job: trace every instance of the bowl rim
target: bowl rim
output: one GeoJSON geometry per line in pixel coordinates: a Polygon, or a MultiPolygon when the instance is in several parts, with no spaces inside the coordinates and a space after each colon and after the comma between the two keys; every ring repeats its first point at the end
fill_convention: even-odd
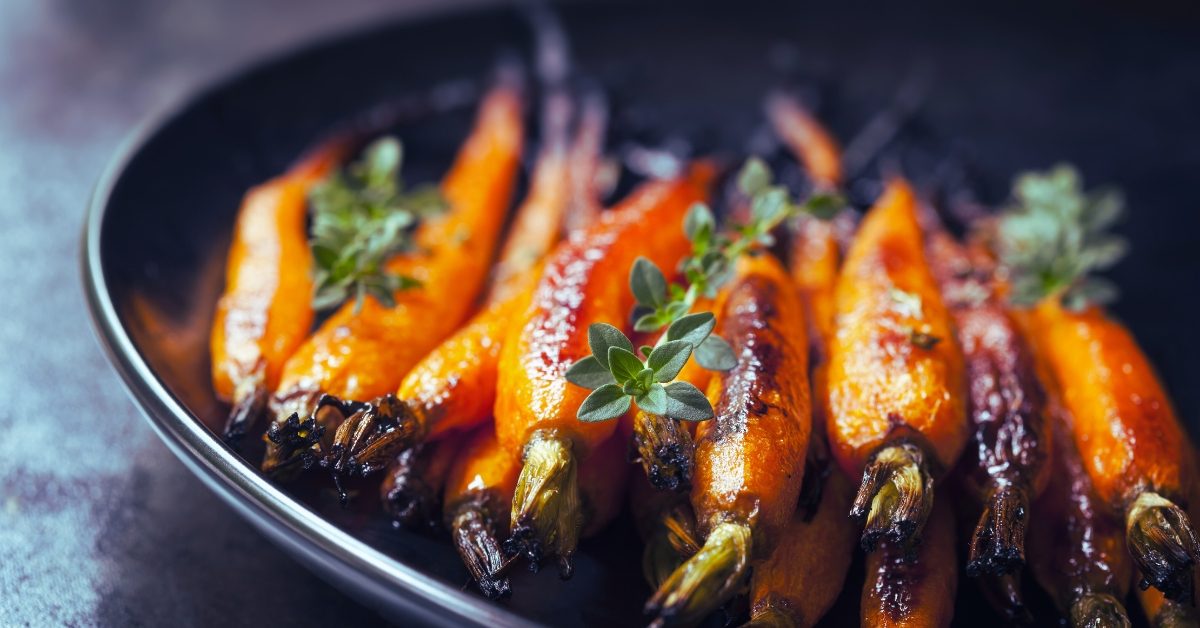
{"type": "MultiPolygon", "coordinates": [[[[88,200],[80,247],[81,278],[91,326],[99,345],[153,430],[186,467],[259,531],[307,567],[347,593],[390,617],[428,625],[539,626],[509,610],[421,573],[338,528],[262,476],[214,434],[170,392],[138,350],[121,321],[108,287],[102,253],[102,234],[113,191],[125,175],[129,165],[152,140],[181,119],[199,103],[215,97],[256,74],[275,70],[297,57],[312,55],[370,34],[402,25],[413,27],[435,19],[448,19],[452,12],[445,7],[384,19],[382,24],[352,27],[304,40],[233,66],[153,110],[128,133],[102,172],[88,200]]],[[[477,13],[503,11],[504,6],[480,9],[467,6],[463,11],[477,13]]]]}

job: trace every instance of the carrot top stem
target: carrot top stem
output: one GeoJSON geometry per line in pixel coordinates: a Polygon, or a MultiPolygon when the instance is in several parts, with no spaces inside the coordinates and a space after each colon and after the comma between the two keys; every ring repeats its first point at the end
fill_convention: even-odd
{"type": "Polygon", "coordinates": [[[717,608],[735,594],[748,575],[752,541],[751,529],[747,523],[723,522],[713,528],[700,551],[685,562],[666,579],[646,604],[646,612],[657,616],[652,626],[694,623],[717,608]]]}
{"type": "Polygon", "coordinates": [[[906,545],[919,535],[931,511],[933,502],[933,478],[925,463],[925,455],[919,447],[910,443],[900,443],[887,446],[875,454],[864,470],[862,481],[849,515],[856,520],[866,520],[860,544],[866,552],[873,551],[879,541],[885,540],[898,544],[906,545]]]}
{"type": "Polygon", "coordinates": [[[682,563],[700,550],[700,543],[695,534],[693,518],[687,506],[681,503],[663,512],[656,528],[646,543],[643,554],[643,574],[647,582],[656,589],[674,573],[682,563]]]}
{"type": "Polygon", "coordinates": [[[785,610],[773,604],[767,604],[756,610],[742,628],[794,628],[799,625],[794,617],[785,610]]]}
{"type": "Polygon", "coordinates": [[[970,542],[967,574],[973,577],[987,574],[998,575],[1018,571],[1025,563],[1024,549],[1029,505],[1028,490],[1023,486],[1005,482],[996,484],[992,488],[970,542]]]}
{"type": "Polygon", "coordinates": [[[551,431],[540,430],[532,435],[524,450],[522,470],[518,478],[512,504],[510,537],[505,543],[506,553],[510,556],[522,555],[527,558],[533,571],[537,571],[546,551],[559,557],[560,575],[564,580],[571,576],[573,569],[571,558],[577,546],[583,523],[577,477],[577,462],[570,440],[551,431]]]}
{"type": "Polygon", "coordinates": [[[1109,594],[1101,593],[1084,593],[1071,604],[1070,613],[1071,624],[1078,628],[1086,628],[1096,626],[1100,626],[1116,628],[1129,628],[1131,624],[1124,607],[1121,602],[1109,594]]]}
{"type": "Polygon", "coordinates": [[[1147,491],[1140,493],[1126,512],[1126,538],[1129,551],[1142,574],[1140,585],[1143,589],[1152,586],[1160,590],[1168,599],[1187,603],[1191,603],[1193,595],[1193,567],[1200,558],[1200,543],[1185,512],[1171,501],[1154,492],[1147,491]]]}
{"type": "Polygon", "coordinates": [[[503,574],[506,563],[506,558],[495,525],[491,501],[487,492],[481,491],[472,495],[457,506],[450,524],[452,541],[457,552],[483,594],[494,601],[511,595],[510,580],[503,574]]]}
{"type": "Polygon", "coordinates": [[[638,410],[635,414],[633,425],[633,441],[641,463],[651,484],[658,489],[678,492],[689,490],[692,478],[694,445],[690,432],[675,419],[638,410]]]}
{"type": "Polygon", "coordinates": [[[326,394],[322,400],[335,399],[326,404],[334,406],[345,418],[338,426],[331,446],[321,461],[321,466],[329,470],[338,484],[343,477],[367,476],[386,467],[398,453],[413,444],[420,430],[420,425],[407,404],[388,394],[369,403],[351,402],[336,402],[336,398],[326,394]]]}

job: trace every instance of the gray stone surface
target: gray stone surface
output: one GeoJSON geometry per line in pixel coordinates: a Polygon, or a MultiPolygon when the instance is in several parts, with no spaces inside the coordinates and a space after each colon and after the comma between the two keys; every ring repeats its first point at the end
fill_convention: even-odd
{"type": "Polygon", "coordinates": [[[313,576],[268,543],[206,489],[168,452],[141,418],[91,336],[78,275],[78,242],[86,200],[98,175],[128,131],[149,112],[185,97],[191,90],[248,59],[385,16],[430,8],[437,0],[394,2],[379,0],[161,1],[3,0],[0,13],[0,287],[0,466],[0,625],[370,625],[382,620],[313,576]]]}

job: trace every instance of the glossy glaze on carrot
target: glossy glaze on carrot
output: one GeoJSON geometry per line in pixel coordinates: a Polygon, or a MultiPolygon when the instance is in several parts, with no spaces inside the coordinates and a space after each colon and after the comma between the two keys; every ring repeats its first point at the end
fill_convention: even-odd
{"type": "Polygon", "coordinates": [[[511,591],[509,580],[503,573],[505,558],[502,546],[502,533],[507,527],[509,507],[520,469],[520,453],[501,446],[492,429],[485,428],[478,431],[463,448],[449,472],[444,500],[446,524],[449,528],[454,545],[465,565],[482,592],[489,598],[496,599],[509,595],[511,591]]]}
{"type": "Polygon", "coordinates": [[[1033,313],[1038,349],[1061,392],[1062,403],[1070,417],[1071,435],[1083,464],[1105,508],[1123,518],[1128,549],[1140,571],[1143,584],[1157,587],[1170,599],[1192,601],[1194,572],[1200,549],[1191,521],[1180,506],[1191,492],[1192,447],[1152,366],[1128,330],[1094,306],[1078,313],[1064,309],[1056,299],[1046,299],[1033,313]]]}
{"type": "Polygon", "coordinates": [[[776,259],[764,254],[739,259],[733,279],[719,298],[717,309],[718,333],[730,343],[738,364],[731,370],[713,376],[708,397],[714,402],[715,418],[698,426],[692,503],[700,533],[705,537],[704,547],[666,580],[647,604],[647,612],[656,615],[659,623],[691,622],[702,617],[728,599],[745,581],[751,561],[769,557],[795,510],[804,472],[804,462],[811,432],[807,334],[802,305],[788,275],[776,259]]]}
{"type": "Polygon", "coordinates": [[[314,314],[311,302],[313,286],[307,228],[308,192],[344,160],[353,144],[348,137],[339,136],[327,141],[279,177],[252,188],[242,201],[226,265],[225,291],[218,302],[210,339],[213,384],[217,397],[234,405],[223,435],[232,442],[243,436],[266,409],[267,397],[278,383],[284,363],[311,332],[314,314]]]}
{"type": "Polygon", "coordinates": [[[998,293],[994,276],[995,268],[988,256],[969,251],[943,230],[937,228],[929,235],[928,256],[954,321],[965,362],[967,382],[967,412],[972,434],[959,467],[963,472],[960,482],[984,508],[971,535],[967,569],[968,575],[1003,574],[1019,570],[1025,561],[1025,538],[1031,501],[1044,487],[1048,477],[1051,440],[1046,417],[1046,395],[1036,375],[1032,349],[998,293]]]}
{"type": "Polygon", "coordinates": [[[940,496],[933,507],[925,533],[914,548],[888,541],[882,542],[878,550],[868,555],[866,569],[867,576],[862,595],[860,608],[862,625],[881,628],[943,628],[949,626],[953,617],[958,576],[953,515],[946,496],[940,496]]]}
{"type": "Polygon", "coordinates": [[[913,191],[905,181],[891,180],[881,198],[864,218],[842,268],[836,292],[836,329],[830,349],[827,431],[836,461],[849,476],[863,478],[851,515],[866,522],[861,542],[869,550],[883,537],[898,543],[917,539],[932,506],[933,479],[953,466],[969,437],[964,409],[963,359],[952,330],[950,319],[926,260],[913,191]]]}
{"type": "Polygon", "coordinates": [[[1119,522],[1105,507],[1096,493],[1058,408],[1057,408],[1051,424],[1057,436],[1049,484],[1034,506],[1039,523],[1030,528],[1028,555],[1032,573],[1040,586],[1054,599],[1060,610],[1075,626],[1129,626],[1129,621],[1122,602],[1127,595],[1132,575],[1132,565],[1124,547],[1123,535],[1119,522]]]}
{"type": "Polygon", "coordinates": [[[827,479],[811,519],[802,511],[796,512],[779,538],[779,543],[768,560],[754,568],[750,592],[751,614],[749,626],[780,626],[813,627],[830,609],[841,592],[848,573],[858,538],[857,532],[845,519],[853,499],[855,489],[840,471],[834,470],[827,479]]]}
{"type": "Polygon", "coordinates": [[[711,166],[699,163],[680,179],[647,183],[585,231],[575,233],[550,256],[530,308],[520,318],[525,322],[506,339],[502,354],[495,416],[498,436],[505,447],[524,452],[525,464],[513,505],[511,549],[537,562],[544,553],[558,556],[564,575],[570,574],[570,563],[581,525],[575,463],[613,434],[616,422],[583,423],[575,415],[588,390],[569,384],[563,376],[570,365],[589,354],[586,328],[597,321],[625,327],[634,301],[627,284],[628,271],[639,254],[648,257],[661,267],[674,267],[691,248],[680,226],[690,205],[705,198],[713,172],[711,166]]]}
{"type": "Polygon", "coordinates": [[[409,369],[462,323],[470,312],[490,270],[491,260],[515,181],[523,139],[520,90],[509,82],[492,89],[481,105],[476,124],[441,187],[450,209],[420,224],[415,235],[418,252],[393,258],[387,270],[418,279],[422,286],[396,293],[396,307],[388,308],[369,298],[357,314],[349,302],[332,315],[286,363],[280,385],[270,401],[275,418],[263,467],[268,472],[300,455],[302,459],[318,448],[323,430],[330,437],[342,412],[316,411],[319,397],[325,393],[344,400],[366,401],[393,392],[409,369]]]}

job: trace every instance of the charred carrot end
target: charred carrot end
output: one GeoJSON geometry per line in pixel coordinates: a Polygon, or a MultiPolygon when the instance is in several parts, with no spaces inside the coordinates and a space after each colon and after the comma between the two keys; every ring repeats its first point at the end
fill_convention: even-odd
{"type": "Polygon", "coordinates": [[[1193,568],[1200,556],[1200,547],[1194,530],[1185,512],[1171,501],[1155,493],[1147,491],[1140,494],[1129,508],[1126,515],[1126,540],[1129,551],[1142,574],[1141,587],[1153,586],[1161,591],[1167,599],[1190,603],[1193,597],[1193,568]]]}
{"type": "Polygon", "coordinates": [[[696,554],[700,549],[700,543],[695,534],[693,517],[687,506],[680,504],[664,512],[657,528],[646,544],[643,555],[643,573],[648,583],[656,589],[674,573],[684,561],[696,554]]]}
{"type": "Polygon", "coordinates": [[[510,581],[503,573],[507,561],[495,524],[495,518],[491,513],[491,502],[487,492],[476,492],[458,505],[451,520],[451,538],[457,552],[483,594],[494,601],[511,595],[510,581]]]}
{"type": "Polygon", "coordinates": [[[266,411],[269,394],[264,385],[260,382],[255,384],[250,392],[242,396],[232,409],[223,431],[223,440],[228,444],[235,445],[241,441],[249,430],[266,411]]]}
{"type": "Polygon", "coordinates": [[[638,411],[633,421],[633,442],[646,475],[655,488],[674,492],[687,491],[691,486],[694,444],[690,432],[677,421],[670,418],[638,411]]]}
{"type": "Polygon", "coordinates": [[[339,422],[331,447],[321,461],[321,466],[330,471],[336,484],[340,485],[343,477],[367,476],[386,467],[397,454],[415,443],[418,437],[420,424],[407,404],[388,394],[369,403],[341,402],[328,395],[324,397],[328,405],[335,407],[345,418],[339,422]]]}
{"type": "Polygon", "coordinates": [[[423,481],[423,474],[416,470],[420,466],[420,459],[425,452],[425,445],[418,445],[405,450],[395,458],[380,486],[380,497],[383,510],[392,518],[395,523],[410,529],[418,529],[424,527],[424,522],[436,520],[437,496],[434,489],[423,481]]]}
{"type": "Polygon", "coordinates": [[[919,534],[929,516],[933,502],[933,478],[924,461],[925,457],[921,449],[909,442],[887,446],[878,452],[867,465],[850,513],[853,520],[866,521],[860,542],[865,552],[873,551],[879,541],[883,540],[902,545],[909,545],[919,534]]]}
{"type": "Polygon", "coordinates": [[[512,505],[510,538],[504,543],[508,556],[523,556],[529,561],[530,569],[536,571],[547,552],[559,558],[560,576],[565,580],[572,575],[573,567],[571,559],[577,546],[582,527],[581,502],[577,478],[577,463],[570,441],[551,432],[539,431],[533,434],[525,449],[522,469],[518,479],[512,505]]]}
{"type": "Polygon", "coordinates": [[[1029,498],[1027,489],[1013,484],[1000,484],[992,488],[970,542],[967,574],[974,577],[986,574],[999,575],[1018,571],[1025,563],[1024,551],[1029,498]]]}
{"type": "Polygon", "coordinates": [[[1070,617],[1072,625],[1078,628],[1104,627],[1109,628],[1129,628],[1131,624],[1125,609],[1121,602],[1111,595],[1102,593],[1086,593],[1077,598],[1072,604],[1070,610],[1070,617]]]}
{"type": "Polygon", "coordinates": [[[657,616],[652,625],[690,624],[703,618],[733,596],[748,576],[752,537],[750,525],[744,523],[724,522],[713,528],[700,551],[685,562],[666,579],[647,603],[645,613],[657,616]]]}

